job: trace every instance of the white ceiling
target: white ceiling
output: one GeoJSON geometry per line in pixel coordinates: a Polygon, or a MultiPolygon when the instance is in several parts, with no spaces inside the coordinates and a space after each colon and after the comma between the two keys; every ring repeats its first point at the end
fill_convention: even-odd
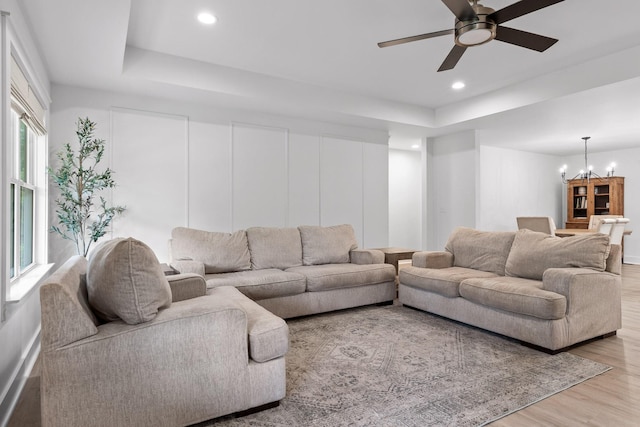
{"type": "MultiPolygon", "coordinates": [[[[452,35],[381,49],[375,44],[381,41],[452,28],[454,15],[438,0],[328,0],[316,1],[284,0],[20,0],[35,35],[53,83],[195,100],[206,103],[389,130],[393,147],[406,148],[420,138],[471,129],[482,130],[483,140],[507,147],[556,154],[580,153],[582,136],[591,135],[590,150],[599,151],[640,145],[640,104],[640,26],[629,24],[627,17],[640,15],[640,1],[568,0],[514,20],[504,25],[560,39],[550,50],[540,53],[496,41],[468,49],[453,71],[435,72],[453,46],[452,35]],[[212,11],[218,18],[218,24],[207,28],[194,20],[201,10],[212,11]],[[463,80],[468,86],[458,93],[449,87],[455,80],[463,80]]],[[[516,1],[511,0],[486,0],[482,3],[497,10],[516,1]]]]}

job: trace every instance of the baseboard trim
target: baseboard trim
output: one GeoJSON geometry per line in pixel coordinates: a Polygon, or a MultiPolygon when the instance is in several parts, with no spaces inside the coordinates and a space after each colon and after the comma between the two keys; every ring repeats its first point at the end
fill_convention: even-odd
{"type": "Polygon", "coordinates": [[[625,256],[624,259],[624,263],[627,264],[640,264],[640,257],[636,256],[625,256]]]}
{"type": "Polygon", "coordinates": [[[40,351],[40,328],[38,328],[28,347],[26,355],[14,372],[10,385],[7,389],[0,403],[0,426],[6,426],[18,402],[20,396],[30,373],[34,366],[40,351]]]}

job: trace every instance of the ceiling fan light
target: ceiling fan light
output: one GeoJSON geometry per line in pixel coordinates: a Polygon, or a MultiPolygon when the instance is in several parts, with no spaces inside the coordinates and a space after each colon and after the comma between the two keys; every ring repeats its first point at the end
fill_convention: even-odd
{"type": "Polygon", "coordinates": [[[494,23],[489,21],[485,21],[465,22],[459,21],[455,30],[455,44],[466,47],[480,45],[488,42],[494,39],[496,34],[496,27],[494,23]]]}
{"type": "Polygon", "coordinates": [[[491,31],[486,29],[476,29],[474,30],[468,31],[460,35],[458,39],[459,42],[466,46],[472,46],[481,44],[486,42],[490,40],[492,36],[491,31]]]}

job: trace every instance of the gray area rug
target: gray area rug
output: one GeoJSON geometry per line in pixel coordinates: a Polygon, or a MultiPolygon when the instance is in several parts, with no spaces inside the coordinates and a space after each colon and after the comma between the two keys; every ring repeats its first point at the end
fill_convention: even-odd
{"type": "Polygon", "coordinates": [[[287,394],[278,407],[240,418],[223,418],[205,425],[222,426],[479,426],[495,420],[609,370],[607,366],[567,353],[549,355],[523,346],[509,339],[409,308],[394,305],[385,307],[369,307],[289,320],[291,346],[287,358],[287,394]]]}

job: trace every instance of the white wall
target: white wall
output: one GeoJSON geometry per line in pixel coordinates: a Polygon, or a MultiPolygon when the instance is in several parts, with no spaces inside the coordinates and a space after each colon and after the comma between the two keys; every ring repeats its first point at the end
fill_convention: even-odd
{"type": "MultiPolygon", "coordinates": [[[[73,142],[76,118],[87,116],[98,123],[97,136],[107,140],[106,164],[112,168],[117,186],[113,191],[113,202],[127,206],[126,215],[115,220],[111,236],[133,236],[149,244],[162,262],[167,260],[167,240],[173,227],[184,226],[217,231],[232,231],[253,226],[290,227],[305,224],[318,225],[353,224],[360,247],[388,246],[388,153],[386,133],[279,117],[255,116],[239,111],[224,111],[204,106],[62,86],[53,86],[51,152],[57,151],[65,142],[73,142]]],[[[55,262],[61,262],[71,254],[70,245],[52,236],[50,250],[55,262]]]]}
{"type": "Polygon", "coordinates": [[[389,246],[418,249],[422,249],[423,197],[427,196],[422,185],[422,159],[420,151],[398,150],[390,149],[389,155],[389,246]]]}
{"type": "MultiPolygon", "coordinates": [[[[2,261],[0,268],[0,280],[2,280],[0,303],[1,316],[0,327],[0,425],[5,425],[38,353],[40,341],[40,310],[38,289],[35,288],[18,302],[5,303],[4,292],[8,285],[8,230],[7,220],[8,204],[4,203],[8,186],[6,182],[6,146],[3,144],[0,150],[0,196],[2,206],[0,234],[2,261]]],[[[7,19],[10,27],[7,38],[1,33],[2,52],[5,59],[9,58],[8,48],[14,48],[23,62],[27,73],[33,79],[39,93],[48,99],[49,93],[49,82],[26,22],[17,1],[13,0],[0,0],[0,10],[10,13],[7,19]]],[[[2,113],[6,118],[9,111],[4,108],[9,105],[8,99],[3,97],[2,113]]],[[[3,61],[3,68],[8,71],[8,63],[3,61]]],[[[3,118],[3,134],[5,134],[6,123],[3,118]]],[[[2,93],[8,89],[7,81],[2,93]]]]}
{"type": "MultiPolygon", "coordinates": [[[[516,216],[552,216],[558,228],[564,227],[563,214],[563,198],[562,183],[558,173],[560,157],[540,154],[483,145],[479,145],[479,171],[477,228],[484,230],[517,230],[516,216]]],[[[478,142],[482,144],[481,133],[478,142]]]]}
{"type": "Polygon", "coordinates": [[[442,250],[449,236],[455,227],[459,226],[476,227],[476,195],[477,169],[476,134],[474,130],[440,137],[427,139],[427,167],[428,181],[427,200],[427,222],[428,226],[426,247],[430,250],[442,250]]]}
{"type": "MultiPolygon", "coordinates": [[[[633,230],[632,234],[624,237],[624,263],[640,264],[640,200],[637,196],[640,188],[640,148],[592,153],[588,152],[588,161],[594,168],[594,172],[602,176],[606,176],[606,167],[612,162],[616,162],[615,175],[625,177],[624,212],[625,217],[629,218],[630,222],[627,228],[633,230]]],[[[567,175],[572,178],[579,170],[584,168],[584,154],[564,158],[557,169],[564,164],[568,166],[567,175]]]]}

